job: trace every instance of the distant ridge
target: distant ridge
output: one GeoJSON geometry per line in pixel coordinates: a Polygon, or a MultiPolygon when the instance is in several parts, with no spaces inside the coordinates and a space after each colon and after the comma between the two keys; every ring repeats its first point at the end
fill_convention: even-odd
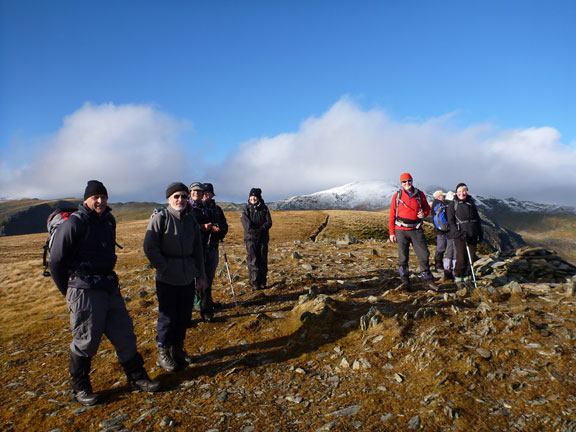
{"type": "MultiPolygon", "coordinates": [[[[337,187],[307,195],[297,196],[269,203],[269,207],[274,210],[314,210],[337,209],[376,210],[389,207],[394,193],[399,190],[400,185],[378,180],[370,181],[357,181],[337,187]]],[[[513,198],[501,199],[472,194],[480,210],[490,215],[495,211],[517,212],[524,213],[569,214],[576,215],[576,207],[542,204],[529,201],[520,201],[513,198]]],[[[433,199],[432,194],[438,187],[415,185],[425,192],[430,203],[433,199]]]]}

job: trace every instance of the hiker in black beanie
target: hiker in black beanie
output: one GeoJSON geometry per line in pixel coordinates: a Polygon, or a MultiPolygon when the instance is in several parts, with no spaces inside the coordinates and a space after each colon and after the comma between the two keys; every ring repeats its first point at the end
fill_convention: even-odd
{"type": "Polygon", "coordinates": [[[199,226],[193,214],[189,199],[188,187],[180,182],[170,183],[166,190],[168,206],[161,211],[153,214],[148,225],[144,241],[144,251],[151,264],[156,270],[156,293],[158,301],[157,340],[158,348],[157,365],[168,372],[186,368],[193,359],[184,349],[187,328],[191,319],[195,292],[204,290],[205,282],[204,257],[199,226]]]}
{"type": "Polygon", "coordinates": [[[244,239],[246,246],[248,257],[248,263],[250,284],[254,290],[266,289],[268,266],[267,261],[268,254],[269,232],[272,225],[272,221],[269,209],[262,198],[262,190],[259,188],[253,188],[250,190],[248,203],[243,210],[241,220],[244,231],[244,239]]]}
{"type": "Polygon", "coordinates": [[[116,223],[107,204],[108,193],[104,185],[96,180],[90,180],[85,190],[83,203],[79,205],[78,210],[59,226],[54,235],[49,262],[51,275],[58,289],[66,296],[70,317],[73,338],[70,348],[69,368],[74,399],[84,405],[94,405],[100,401],[100,394],[93,393],[89,375],[91,370],[91,359],[97,352],[102,336],[106,335],[114,347],[119,361],[128,377],[129,389],[153,392],[160,390],[160,382],[150,380],[144,368],[144,361],[137,349],[137,341],[132,323],[119,288],[118,278],[114,270],[117,258],[115,253],[116,237],[116,223]]]}

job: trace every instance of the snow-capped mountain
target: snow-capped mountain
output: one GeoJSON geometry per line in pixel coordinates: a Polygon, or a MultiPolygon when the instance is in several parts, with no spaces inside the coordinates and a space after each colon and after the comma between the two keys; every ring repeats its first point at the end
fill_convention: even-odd
{"type": "Polygon", "coordinates": [[[394,193],[398,190],[397,186],[381,181],[357,181],[345,185],[307,195],[298,196],[269,203],[269,207],[276,210],[298,210],[321,209],[354,209],[373,210],[385,207],[389,204],[394,193]]]}
{"type": "MultiPolygon", "coordinates": [[[[399,185],[383,181],[375,180],[373,181],[358,181],[308,195],[302,195],[269,203],[270,208],[276,210],[307,210],[340,209],[374,210],[389,207],[393,196],[400,189],[399,185]]],[[[473,195],[480,210],[489,213],[493,211],[504,210],[511,212],[531,213],[533,212],[553,214],[563,213],[568,214],[576,214],[576,208],[572,207],[537,203],[528,201],[520,201],[513,198],[502,199],[473,195]]],[[[438,187],[415,185],[425,192],[427,198],[431,203],[433,193],[438,187]]]]}

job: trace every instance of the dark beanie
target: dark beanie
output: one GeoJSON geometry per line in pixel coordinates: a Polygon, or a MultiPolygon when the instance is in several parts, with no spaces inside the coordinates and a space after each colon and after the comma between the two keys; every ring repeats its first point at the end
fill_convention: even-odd
{"type": "Polygon", "coordinates": [[[455,190],[457,193],[458,188],[462,187],[463,186],[467,188],[468,188],[466,184],[462,182],[460,183],[458,183],[455,190]]]}
{"type": "Polygon", "coordinates": [[[108,193],[105,187],[102,182],[95,180],[90,180],[87,184],[84,194],[84,200],[92,196],[99,195],[103,195],[107,197],[108,197],[108,193]]]}
{"type": "Polygon", "coordinates": [[[166,190],[166,198],[168,198],[173,194],[178,191],[183,191],[187,193],[188,193],[188,187],[184,184],[180,182],[174,182],[169,185],[166,190]]]}
{"type": "Polygon", "coordinates": [[[259,188],[252,188],[250,191],[249,196],[255,196],[259,198],[261,198],[262,190],[259,188]]]}

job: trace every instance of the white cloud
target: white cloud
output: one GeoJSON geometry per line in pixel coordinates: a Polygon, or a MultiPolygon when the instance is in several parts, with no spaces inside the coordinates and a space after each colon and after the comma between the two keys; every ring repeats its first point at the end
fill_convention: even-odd
{"type": "Polygon", "coordinates": [[[222,174],[214,179],[218,189],[226,191],[228,196],[245,198],[250,188],[256,186],[261,187],[269,200],[318,191],[357,180],[379,179],[397,181],[401,172],[411,172],[416,183],[453,188],[460,181],[467,182],[472,193],[563,204],[576,205],[576,198],[572,195],[576,185],[576,149],[561,143],[559,131],[549,127],[502,131],[490,125],[476,125],[465,128],[456,128],[451,122],[451,115],[431,119],[418,123],[393,120],[382,110],[363,110],[349,98],[342,98],[320,117],[312,117],[303,122],[297,132],[258,139],[245,143],[220,167],[211,171],[222,174]]]}
{"type": "Polygon", "coordinates": [[[241,144],[220,164],[211,166],[199,161],[190,162],[188,156],[191,152],[181,141],[181,134],[191,125],[179,121],[148,106],[107,104],[98,106],[87,104],[66,118],[61,129],[30,155],[29,163],[10,169],[4,161],[0,170],[0,196],[50,198],[81,195],[87,180],[100,179],[109,189],[111,201],[146,200],[162,201],[164,188],[172,181],[201,180],[214,182],[218,200],[244,202],[251,187],[261,187],[268,201],[322,190],[358,180],[385,180],[397,182],[401,172],[411,172],[417,184],[452,189],[460,180],[467,183],[472,194],[489,195],[560,204],[576,205],[573,192],[576,185],[576,148],[562,143],[560,133],[551,127],[501,130],[487,123],[464,128],[454,126],[451,114],[419,122],[394,120],[381,109],[365,110],[348,98],[343,98],[318,117],[307,118],[296,131],[252,140],[241,144]]]}
{"type": "Polygon", "coordinates": [[[0,187],[3,196],[48,198],[81,197],[87,181],[91,179],[101,180],[107,187],[112,201],[122,201],[148,199],[161,200],[167,184],[175,179],[185,179],[188,166],[184,145],[180,141],[180,133],[190,125],[175,120],[149,106],[104,104],[97,106],[88,103],[65,119],[62,128],[38,147],[31,155],[28,163],[11,170],[3,166],[0,178],[0,187]]]}

